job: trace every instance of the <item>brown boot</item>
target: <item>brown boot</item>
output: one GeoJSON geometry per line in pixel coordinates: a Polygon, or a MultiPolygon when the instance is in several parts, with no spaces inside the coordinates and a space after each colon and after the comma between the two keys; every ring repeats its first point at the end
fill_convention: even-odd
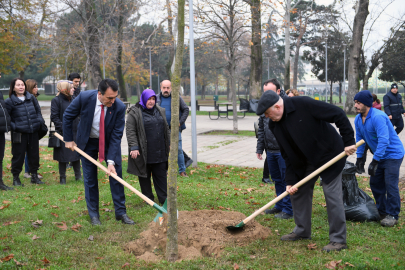
{"type": "Polygon", "coordinates": [[[311,237],[303,237],[299,236],[296,234],[292,232],[292,233],[285,235],[284,234],[281,238],[281,240],[286,241],[293,241],[302,240],[311,239],[311,237]]]}

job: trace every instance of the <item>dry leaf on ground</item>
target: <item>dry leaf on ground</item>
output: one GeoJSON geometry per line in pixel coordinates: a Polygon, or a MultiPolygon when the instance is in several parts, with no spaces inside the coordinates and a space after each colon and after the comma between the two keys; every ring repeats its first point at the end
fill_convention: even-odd
{"type": "Polygon", "coordinates": [[[338,267],[342,260],[338,260],[340,261],[332,261],[326,264],[325,267],[329,269],[336,269],[338,267]]]}
{"type": "Polygon", "coordinates": [[[14,254],[11,254],[5,257],[0,259],[0,261],[6,262],[14,258],[14,254]]]}
{"type": "Polygon", "coordinates": [[[77,224],[72,226],[71,229],[74,231],[79,232],[79,228],[83,226],[78,223],[77,224]]]}
{"type": "Polygon", "coordinates": [[[55,223],[57,227],[61,229],[63,231],[67,230],[68,229],[66,223],[67,222],[57,222],[59,223],[55,223]]]}

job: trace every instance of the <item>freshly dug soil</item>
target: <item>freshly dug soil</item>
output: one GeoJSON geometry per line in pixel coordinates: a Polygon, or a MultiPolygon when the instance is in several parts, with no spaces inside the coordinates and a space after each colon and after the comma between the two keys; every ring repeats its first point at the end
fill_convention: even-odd
{"type": "MultiPolygon", "coordinates": [[[[198,211],[180,211],[178,218],[178,228],[179,260],[191,260],[202,256],[207,257],[215,257],[219,256],[226,245],[235,244],[242,246],[246,245],[258,239],[267,238],[271,232],[268,228],[262,226],[254,220],[245,225],[242,231],[236,232],[231,232],[226,229],[226,226],[235,225],[247,217],[239,212],[231,212],[212,210],[200,210],[198,211]]],[[[148,229],[140,234],[141,238],[124,245],[124,250],[134,254],[138,259],[150,262],[155,262],[164,259],[167,237],[167,219],[165,215],[162,225],[151,221],[148,229]]]]}

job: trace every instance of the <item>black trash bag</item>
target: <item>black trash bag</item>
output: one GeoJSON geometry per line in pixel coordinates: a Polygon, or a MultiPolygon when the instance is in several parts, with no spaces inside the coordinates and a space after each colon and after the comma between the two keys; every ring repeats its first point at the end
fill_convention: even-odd
{"type": "Polygon", "coordinates": [[[249,102],[249,111],[247,112],[256,113],[258,106],[258,104],[259,100],[257,99],[251,99],[249,102]]]}
{"type": "Polygon", "coordinates": [[[249,111],[249,101],[246,99],[240,98],[240,108],[238,109],[242,110],[246,110],[249,111]]]}
{"type": "Polygon", "coordinates": [[[379,221],[380,219],[379,213],[374,201],[370,196],[361,189],[358,186],[357,180],[355,175],[356,171],[356,167],[353,163],[346,161],[346,163],[342,173],[342,177],[343,199],[346,217],[346,220],[357,221],[379,221]]]}

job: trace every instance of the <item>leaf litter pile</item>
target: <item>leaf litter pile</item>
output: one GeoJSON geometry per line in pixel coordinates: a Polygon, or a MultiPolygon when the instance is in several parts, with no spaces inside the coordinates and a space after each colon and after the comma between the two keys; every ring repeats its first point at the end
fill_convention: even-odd
{"type": "MultiPolygon", "coordinates": [[[[200,210],[196,211],[180,211],[178,217],[178,260],[188,260],[195,259],[199,257],[216,257],[220,255],[225,246],[234,245],[243,246],[262,238],[267,238],[270,233],[270,229],[264,227],[254,220],[245,225],[243,229],[239,232],[231,232],[226,229],[226,226],[235,225],[245,218],[245,215],[239,212],[231,212],[215,210],[200,210]]],[[[162,224],[153,222],[149,224],[148,229],[140,234],[140,238],[125,245],[124,250],[133,254],[140,260],[151,262],[155,262],[164,259],[167,237],[167,216],[165,215],[162,224]]]]}

